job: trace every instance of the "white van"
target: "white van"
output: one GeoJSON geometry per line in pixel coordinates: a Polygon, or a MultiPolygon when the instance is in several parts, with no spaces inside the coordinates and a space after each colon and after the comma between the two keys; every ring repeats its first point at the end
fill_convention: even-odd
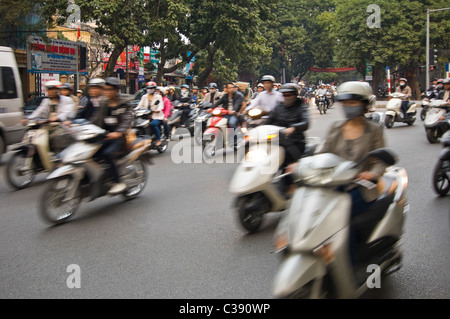
{"type": "Polygon", "coordinates": [[[0,46],[0,157],[6,150],[8,145],[20,142],[24,134],[24,126],[20,123],[23,116],[22,108],[23,104],[22,89],[20,77],[16,61],[13,50],[8,47],[4,47],[0,46]]]}

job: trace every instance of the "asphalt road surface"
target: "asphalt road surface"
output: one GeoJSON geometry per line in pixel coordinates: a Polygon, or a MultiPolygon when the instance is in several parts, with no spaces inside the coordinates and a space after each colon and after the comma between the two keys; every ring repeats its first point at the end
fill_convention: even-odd
{"type": "MultiPolygon", "coordinates": [[[[74,298],[225,299],[272,299],[271,286],[280,261],[273,248],[273,232],[283,212],[268,214],[261,229],[257,234],[249,235],[239,227],[232,207],[233,197],[227,189],[237,163],[175,163],[171,155],[176,143],[172,141],[169,150],[163,154],[155,154],[154,165],[148,166],[148,183],[143,193],[135,200],[125,201],[120,197],[104,197],[91,202],[83,202],[76,215],[67,223],[57,226],[48,226],[37,215],[38,204],[46,174],[40,174],[31,187],[17,192],[8,186],[4,175],[5,165],[0,168],[0,299],[53,298],[57,299],[74,298]],[[80,275],[79,288],[70,288],[71,276],[76,272],[80,275]]],[[[405,227],[403,267],[382,282],[381,288],[369,291],[363,298],[406,299],[419,299],[450,298],[450,250],[448,246],[450,239],[450,196],[440,198],[432,191],[431,174],[443,145],[428,143],[422,123],[419,118],[412,127],[397,123],[392,129],[385,129],[386,143],[401,157],[398,165],[406,168],[409,175],[408,196],[410,208],[405,227]]],[[[310,109],[311,125],[307,136],[324,137],[331,122],[341,117],[342,113],[336,105],[326,115],[320,116],[314,108],[310,109]]]]}

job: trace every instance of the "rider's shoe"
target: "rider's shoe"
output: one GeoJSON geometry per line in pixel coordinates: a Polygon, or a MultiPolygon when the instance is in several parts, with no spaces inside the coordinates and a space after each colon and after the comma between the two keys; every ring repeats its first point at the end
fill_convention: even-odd
{"type": "Polygon", "coordinates": [[[126,184],[124,183],[115,183],[108,192],[108,194],[112,195],[116,195],[122,193],[126,188],[126,184]]]}

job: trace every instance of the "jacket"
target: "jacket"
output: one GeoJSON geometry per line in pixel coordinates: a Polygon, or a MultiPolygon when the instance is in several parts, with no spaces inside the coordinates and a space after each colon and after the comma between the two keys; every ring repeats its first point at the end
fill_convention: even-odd
{"type": "MultiPolygon", "coordinates": [[[[365,121],[365,133],[360,138],[351,141],[345,140],[342,134],[342,128],[346,121],[335,121],[326,136],[327,137],[323,146],[319,153],[332,153],[347,160],[358,162],[369,152],[377,149],[385,147],[383,132],[382,128],[376,124],[370,121],[365,121]]],[[[381,161],[373,159],[367,161],[362,165],[361,172],[365,171],[369,171],[381,176],[384,172],[387,166],[381,161]]]]}
{"type": "MultiPolygon", "coordinates": [[[[57,107],[55,111],[53,111],[57,113],[58,120],[62,122],[73,119],[75,116],[75,110],[74,103],[72,98],[61,95],[59,95],[59,101],[57,107]]],[[[52,112],[49,98],[44,98],[39,107],[27,118],[29,119],[48,119],[52,112]]]]}
{"type": "Polygon", "coordinates": [[[120,95],[119,98],[118,105],[115,107],[109,107],[108,100],[104,99],[101,101],[99,110],[94,116],[91,122],[96,125],[111,132],[115,132],[126,133],[128,129],[130,129],[132,125],[133,119],[132,107],[129,103],[132,97],[120,95]]]}
{"type": "Polygon", "coordinates": [[[151,102],[150,104],[148,98],[149,94],[144,94],[146,95],[143,95],[139,103],[136,108],[137,109],[142,108],[149,109],[153,111],[160,111],[157,113],[152,113],[151,118],[157,120],[163,120],[164,118],[163,110],[164,108],[164,103],[160,94],[154,94],[151,102]]]}
{"type": "MultiPolygon", "coordinates": [[[[235,91],[232,97],[233,105],[233,111],[238,112],[241,108],[244,101],[244,97],[242,93],[235,91]]],[[[228,109],[228,94],[224,93],[220,99],[214,103],[214,107],[221,105],[226,109],[228,109]]]]}
{"type": "Polygon", "coordinates": [[[286,106],[282,103],[278,104],[275,108],[270,114],[267,120],[266,125],[273,125],[280,126],[288,128],[293,126],[296,130],[291,134],[287,137],[287,141],[305,145],[306,141],[304,132],[309,128],[309,115],[308,110],[301,99],[297,99],[293,106],[286,106]]]}
{"type": "Polygon", "coordinates": [[[403,100],[407,100],[409,101],[412,95],[412,91],[410,86],[405,86],[402,90],[398,85],[395,92],[401,93],[406,95],[401,99],[403,100]]]}
{"type": "Polygon", "coordinates": [[[212,103],[213,104],[219,100],[222,96],[223,94],[217,90],[216,91],[213,95],[211,92],[209,92],[207,93],[202,100],[202,102],[212,103]],[[211,98],[213,99],[211,102],[211,98]]]}

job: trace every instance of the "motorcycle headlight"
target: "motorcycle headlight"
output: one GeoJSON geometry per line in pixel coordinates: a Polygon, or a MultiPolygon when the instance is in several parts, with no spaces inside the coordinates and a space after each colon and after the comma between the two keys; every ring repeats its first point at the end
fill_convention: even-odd
{"type": "Polygon", "coordinates": [[[252,109],[248,111],[248,116],[250,116],[252,118],[256,118],[261,116],[262,115],[262,111],[258,109],[252,109]]]}
{"type": "Polygon", "coordinates": [[[219,109],[214,109],[212,112],[213,115],[217,116],[221,115],[222,111],[219,109]]]}
{"type": "Polygon", "coordinates": [[[316,169],[312,168],[308,165],[299,165],[297,172],[297,176],[301,179],[304,184],[311,185],[324,185],[332,181],[332,176],[334,172],[334,168],[320,169],[316,169]]]}
{"type": "Polygon", "coordinates": [[[256,162],[261,160],[267,157],[268,153],[264,150],[257,149],[255,150],[251,150],[247,152],[246,157],[246,161],[249,162],[256,162]]]}

